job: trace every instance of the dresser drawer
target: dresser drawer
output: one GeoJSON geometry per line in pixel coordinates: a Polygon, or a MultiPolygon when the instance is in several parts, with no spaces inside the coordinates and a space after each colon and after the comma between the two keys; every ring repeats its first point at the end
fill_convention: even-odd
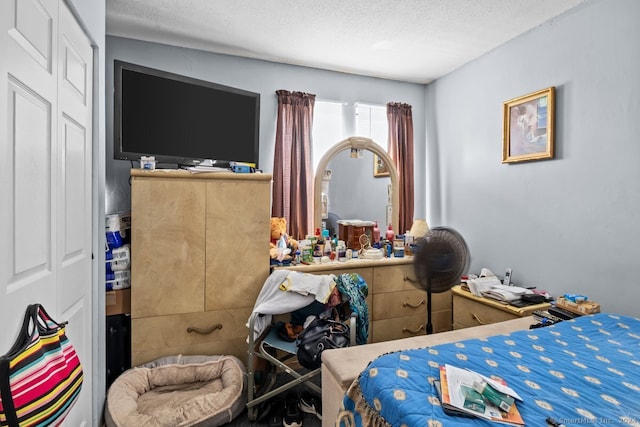
{"type": "Polygon", "coordinates": [[[379,267],[375,267],[373,272],[374,276],[373,278],[375,289],[375,293],[381,293],[399,291],[420,289],[415,279],[413,264],[402,265],[379,267]]]}
{"type": "Polygon", "coordinates": [[[182,354],[234,354],[242,360],[246,360],[246,339],[248,332],[246,324],[253,308],[243,308],[231,310],[222,310],[132,319],[131,337],[132,343],[132,366],[148,362],[162,356],[182,354]],[[204,331],[211,328],[215,325],[221,325],[220,329],[215,328],[208,333],[188,332],[188,328],[198,328],[204,331]],[[238,345],[242,341],[244,346],[238,345]]]}
{"type": "Polygon", "coordinates": [[[371,310],[371,317],[373,321],[391,318],[407,316],[426,313],[426,307],[427,297],[426,292],[419,290],[411,290],[409,291],[403,291],[384,293],[376,293],[373,297],[373,302],[371,310]]]}
{"type": "Polygon", "coordinates": [[[520,317],[520,316],[480,303],[470,299],[454,295],[453,298],[454,320],[454,328],[458,329],[463,328],[487,324],[495,323],[520,317]]]}
{"type": "MultiPolygon", "coordinates": [[[[412,315],[421,312],[427,313],[427,292],[420,290],[411,290],[407,291],[403,291],[384,293],[376,293],[373,298],[373,306],[371,310],[372,319],[375,320],[412,315]]],[[[451,291],[442,293],[432,294],[432,312],[445,311],[451,311],[452,307],[452,302],[451,291]]]]}
{"type": "MultiPolygon", "coordinates": [[[[427,313],[425,308],[423,313],[414,315],[382,320],[374,320],[372,323],[372,342],[380,342],[422,335],[426,334],[427,313]]],[[[451,330],[451,310],[432,312],[432,324],[434,333],[447,331],[451,330]]]]}

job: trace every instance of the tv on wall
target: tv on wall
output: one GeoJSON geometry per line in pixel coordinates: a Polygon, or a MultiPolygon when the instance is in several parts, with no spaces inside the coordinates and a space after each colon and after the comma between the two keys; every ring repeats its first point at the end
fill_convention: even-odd
{"type": "Polygon", "coordinates": [[[114,64],[114,159],[137,161],[142,156],[155,156],[156,161],[181,165],[195,165],[206,159],[214,160],[216,165],[224,166],[232,161],[258,163],[259,151],[259,122],[260,94],[116,60],[114,64]]]}

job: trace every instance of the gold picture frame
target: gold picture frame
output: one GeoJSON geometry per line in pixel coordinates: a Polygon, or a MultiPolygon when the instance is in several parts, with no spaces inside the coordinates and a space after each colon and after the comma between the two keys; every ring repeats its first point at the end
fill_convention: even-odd
{"type": "Polygon", "coordinates": [[[374,169],[373,176],[376,177],[389,177],[389,171],[386,166],[383,160],[376,154],[374,154],[374,169]]]}
{"type": "Polygon", "coordinates": [[[503,105],[503,144],[502,163],[509,163],[553,158],[554,154],[555,97],[555,87],[551,87],[506,101],[503,105]]]}

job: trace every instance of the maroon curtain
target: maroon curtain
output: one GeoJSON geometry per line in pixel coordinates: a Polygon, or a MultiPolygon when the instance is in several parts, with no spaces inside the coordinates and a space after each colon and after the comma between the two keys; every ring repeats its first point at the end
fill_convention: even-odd
{"type": "Polygon", "coordinates": [[[398,173],[399,181],[399,201],[400,205],[399,212],[399,230],[394,230],[399,234],[403,233],[411,228],[413,223],[414,205],[414,165],[413,142],[413,132],[412,109],[411,105],[400,103],[387,103],[387,114],[389,134],[388,143],[388,151],[395,164],[398,173]]]}
{"type": "Polygon", "coordinates": [[[312,201],[313,185],[312,147],[311,137],[315,99],[315,95],[299,92],[291,92],[284,90],[276,91],[278,99],[277,123],[273,175],[273,186],[272,217],[285,217],[287,221],[289,234],[296,239],[303,239],[311,228],[312,221],[312,201]]]}

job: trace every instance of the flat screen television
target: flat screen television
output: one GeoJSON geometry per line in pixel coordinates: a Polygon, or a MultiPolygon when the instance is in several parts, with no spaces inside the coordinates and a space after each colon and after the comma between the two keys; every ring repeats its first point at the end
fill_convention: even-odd
{"type": "Polygon", "coordinates": [[[114,64],[114,159],[137,161],[142,156],[155,156],[156,162],[174,163],[180,165],[195,165],[206,159],[214,160],[216,166],[226,166],[231,161],[258,163],[259,151],[259,120],[260,94],[116,60],[114,64]]]}

